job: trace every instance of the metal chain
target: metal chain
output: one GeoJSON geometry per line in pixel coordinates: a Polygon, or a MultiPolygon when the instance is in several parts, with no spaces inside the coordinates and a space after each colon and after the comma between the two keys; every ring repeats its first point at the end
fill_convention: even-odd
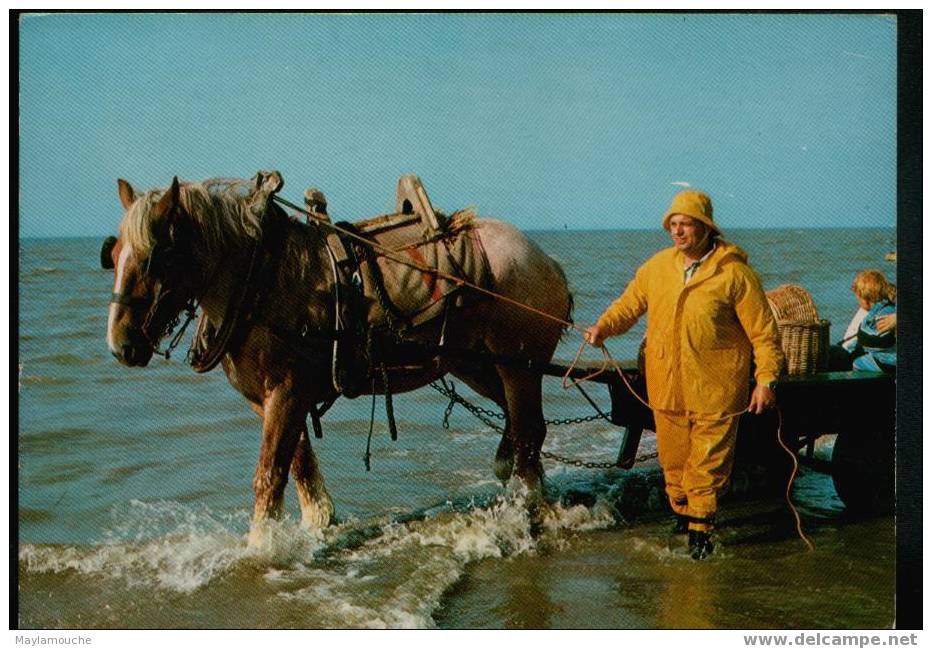
{"type": "Polygon", "coordinates": [[[593,414],[595,415],[581,416],[573,418],[557,419],[553,419],[545,420],[545,423],[549,425],[557,425],[580,424],[605,418],[600,414],[593,414]]]}
{"type": "Polygon", "coordinates": [[[403,323],[397,308],[391,301],[386,292],[377,262],[369,247],[355,244],[351,244],[355,247],[358,258],[369,262],[374,279],[373,284],[378,302],[385,316],[384,322],[395,341],[399,343],[420,344],[426,347],[423,343],[405,337],[402,327],[403,323]]]}
{"type": "MultiPolygon", "coordinates": [[[[196,314],[197,305],[193,298],[188,300],[184,307],[186,315],[186,319],[180,330],[177,333],[173,333],[180,323],[181,317],[181,311],[167,322],[163,329],[154,342],[149,337],[149,341],[153,349],[153,353],[162,356],[167,360],[171,358],[171,354],[180,343],[183,335],[191,321],[197,317],[196,314]],[[158,349],[158,344],[162,339],[174,334],[165,350],[158,349]]],[[[156,310],[154,305],[147,315],[143,325],[143,330],[146,331],[156,310]]]]}
{"type": "MultiPolygon", "coordinates": [[[[429,386],[450,399],[444,413],[443,424],[444,429],[449,429],[449,418],[455,404],[460,404],[478,419],[494,430],[503,433],[504,429],[490,420],[490,416],[500,420],[506,419],[504,414],[486,409],[471,403],[458,394],[452,384],[448,388],[444,380],[443,385],[433,382],[429,386]]],[[[617,462],[595,462],[572,458],[541,450],[541,456],[566,465],[590,469],[604,469],[617,468],[617,462]]],[[[580,423],[603,418],[602,413],[593,416],[570,418],[559,420],[547,420],[547,424],[559,424],[580,423]]],[[[640,455],[635,458],[635,463],[640,463],[657,457],[658,453],[654,452],[640,455]]]]}
{"type": "Polygon", "coordinates": [[[444,429],[450,429],[449,418],[455,404],[459,403],[478,419],[494,430],[500,433],[505,432],[503,428],[488,418],[492,417],[502,420],[506,419],[504,414],[485,409],[469,402],[459,395],[452,384],[448,388],[444,379],[441,379],[443,386],[435,382],[430,383],[430,387],[446,397],[450,400],[445,410],[442,425],[444,429]]]}
{"type": "MultiPolygon", "coordinates": [[[[558,454],[541,450],[541,456],[555,461],[564,464],[582,468],[595,469],[603,469],[618,468],[617,462],[599,462],[585,461],[578,459],[569,458],[558,454]]],[[[640,455],[635,458],[635,463],[639,463],[658,457],[657,451],[640,455]]]]}
{"type": "MultiPolygon", "coordinates": [[[[444,428],[449,429],[448,416],[452,412],[452,404],[460,404],[478,418],[491,417],[500,420],[505,420],[505,414],[483,408],[466,400],[456,392],[454,387],[441,386],[434,382],[429,385],[441,394],[450,399],[450,403],[447,407],[444,417],[444,428]]],[[[606,415],[599,413],[593,415],[559,419],[546,419],[545,424],[558,426],[562,425],[579,424],[602,419],[610,420],[611,412],[606,415]]]]}

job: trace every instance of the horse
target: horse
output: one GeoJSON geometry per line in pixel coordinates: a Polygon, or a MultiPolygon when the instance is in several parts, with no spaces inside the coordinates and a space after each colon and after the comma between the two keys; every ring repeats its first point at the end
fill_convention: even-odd
{"type": "MultiPolygon", "coordinates": [[[[111,353],[124,366],[145,367],[186,309],[193,319],[195,306],[215,334],[238,316],[238,329],[216,355],[231,385],[243,396],[262,421],[261,443],[253,483],[255,499],[250,536],[266,522],[281,516],[289,469],[296,487],[303,526],[323,527],[336,522],[334,506],[309,439],[307,416],[319,404],[335,398],[331,358],[332,339],[308,337],[300,348],[294,343],[309,331],[332,332],[337,316],[333,286],[337,279],[327,246],[327,233],[323,228],[297,221],[267,198],[277,189],[262,191],[270,176],[259,173],[253,182],[217,180],[181,183],[176,176],[168,188],[137,193],[127,181],[118,179],[118,195],[124,210],[117,237],[109,237],[101,251],[101,265],[115,271],[105,339],[111,353]],[[256,285],[255,296],[243,296],[243,283],[256,285]]],[[[515,227],[503,221],[476,217],[472,226],[483,244],[495,292],[502,298],[469,299],[445,325],[444,337],[465,353],[439,354],[390,380],[393,393],[417,389],[450,373],[504,410],[506,424],[494,460],[495,475],[540,495],[543,476],[540,454],[546,431],[542,407],[542,374],[533,368],[549,362],[571,316],[572,299],[562,267],[515,227]],[[502,360],[518,356],[520,363],[502,360]]],[[[387,392],[386,377],[364,385],[363,395],[387,392]]],[[[419,335],[436,336],[436,322],[419,335]]]]}

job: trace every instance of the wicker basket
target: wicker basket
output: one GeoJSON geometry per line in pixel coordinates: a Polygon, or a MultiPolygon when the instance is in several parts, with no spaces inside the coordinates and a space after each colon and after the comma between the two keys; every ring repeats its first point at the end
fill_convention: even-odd
{"type": "Polygon", "coordinates": [[[798,285],[786,284],[767,292],[766,296],[777,321],[781,323],[813,323],[818,321],[818,316],[816,308],[811,296],[807,290],[798,285]]]}
{"type": "Polygon", "coordinates": [[[778,327],[781,345],[786,359],[786,372],[790,375],[811,374],[826,370],[828,366],[829,348],[829,336],[830,322],[824,319],[810,323],[778,323],[778,327]]]}
{"type": "Polygon", "coordinates": [[[830,324],[828,320],[819,319],[815,305],[808,291],[797,285],[783,285],[767,293],[768,301],[777,321],[781,345],[786,359],[786,372],[791,375],[810,374],[826,370],[828,366],[830,324]]]}

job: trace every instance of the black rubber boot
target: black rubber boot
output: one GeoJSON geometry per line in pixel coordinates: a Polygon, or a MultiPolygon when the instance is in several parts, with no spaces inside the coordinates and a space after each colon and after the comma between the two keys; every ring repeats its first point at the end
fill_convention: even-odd
{"type": "Polygon", "coordinates": [[[688,530],[688,525],[689,521],[688,517],[680,514],[675,514],[675,522],[671,530],[671,534],[676,535],[680,535],[687,534],[688,530]]]}
{"type": "Polygon", "coordinates": [[[712,554],[714,547],[711,541],[711,535],[709,532],[693,530],[689,530],[688,543],[690,556],[695,560],[703,560],[712,554]]]}

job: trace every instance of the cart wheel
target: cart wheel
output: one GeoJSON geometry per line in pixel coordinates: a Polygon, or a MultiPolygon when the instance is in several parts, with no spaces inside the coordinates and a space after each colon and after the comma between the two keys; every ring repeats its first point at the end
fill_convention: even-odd
{"type": "Polygon", "coordinates": [[[837,494],[849,510],[861,513],[887,513],[893,510],[895,499],[895,485],[893,434],[871,434],[862,430],[839,434],[836,439],[832,455],[832,478],[837,494]]]}

